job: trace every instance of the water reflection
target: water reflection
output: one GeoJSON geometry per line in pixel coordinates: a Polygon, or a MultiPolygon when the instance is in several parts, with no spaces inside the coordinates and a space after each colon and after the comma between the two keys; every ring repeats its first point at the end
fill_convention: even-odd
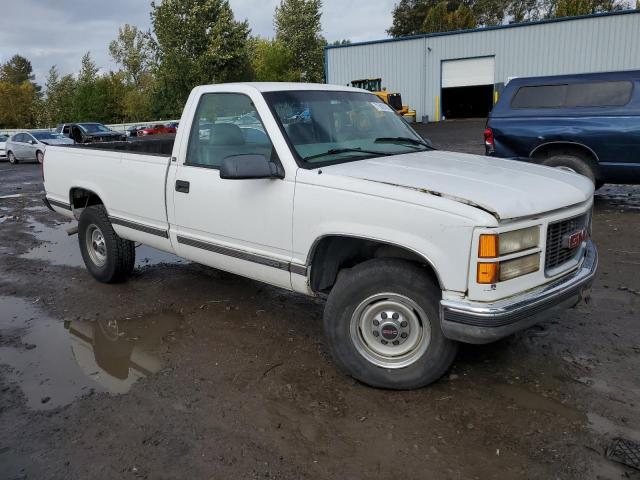
{"type": "Polygon", "coordinates": [[[180,327],[182,316],[172,312],[166,312],[128,319],[99,321],[77,320],[62,322],[42,313],[35,303],[12,297],[0,297],[0,367],[8,381],[18,385],[23,393],[28,407],[34,409],[48,409],[70,404],[75,400],[92,392],[126,393],[138,379],[158,372],[162,364],[157,354],[168,339],[180,327]]]}

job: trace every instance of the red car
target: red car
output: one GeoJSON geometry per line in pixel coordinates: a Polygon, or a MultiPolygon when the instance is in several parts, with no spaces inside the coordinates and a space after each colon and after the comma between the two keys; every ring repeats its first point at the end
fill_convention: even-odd
{"type": "Polygon", "coordinates": [[[163,125],[162,124],[158,124],[153,126],[142,129],[137,131],[137,136],[143,136],[161,134],[175,134],[177,130],[175,127],[163,125]]]}

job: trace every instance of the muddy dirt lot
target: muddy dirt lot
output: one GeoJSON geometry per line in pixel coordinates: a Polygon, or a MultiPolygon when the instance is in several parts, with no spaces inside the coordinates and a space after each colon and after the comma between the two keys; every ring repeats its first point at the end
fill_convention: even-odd
{"type": "MultiPolygon", "coordinates": [[[[118,478],[295,479],[488,479],[525,478],[529,479],[640,478],[639,473],[605,458],[604,449],[615,436],[640,441],[640,187],[607,186],[597,194],[594,233],[601,261],[591,303],[555,315],[543,325],[489,346],[464,346],[450,373],[432,387],[408,393],[370,389],[338,373],[333,366],[321,333],[322,301],[310,299],[191,263],[139,246],[135,274],[127,283],[115,286],[96,283],[83,268],[75,237],[64,232],[71,224],[43,208],[39,165],[0,165],[0,479],[114,479],[118,478]]],[[[426,127],[437,146],[481,152],[482,122],[454,123],[426,127]]]]}

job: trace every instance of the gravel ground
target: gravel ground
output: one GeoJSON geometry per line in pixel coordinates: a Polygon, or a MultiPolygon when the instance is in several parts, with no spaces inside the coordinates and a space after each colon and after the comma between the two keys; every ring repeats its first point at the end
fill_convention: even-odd
{"type": "MultiPolygon", "coordinates": [[[[640,330],[637,317],[640,306],[640,187],[606,186],[596,196],[594,235],[601,261],[591,303],[555,314],[543,325],[487,346],[464,346],[450,373],[431,387],[406,393],[371,389],[341,375],[333,366],[321,333],[322,302],[188,262],[139,246],[135,274],[125,285],[97,284],[83,268],[75,237],[64,232],[71,224],[42,208],[39,166],[31,164],[11,166],[3,162],[0,166],[0,479],[222,478],[331,479],[403,478],[408,479],[531,479],[640,478],[639,473],[606,459],[603,450],[615,436],[640,441],[640,330]]],[[[419,127],[440,148],[482,153],[482,121],[456,121],[419,127]]]]}

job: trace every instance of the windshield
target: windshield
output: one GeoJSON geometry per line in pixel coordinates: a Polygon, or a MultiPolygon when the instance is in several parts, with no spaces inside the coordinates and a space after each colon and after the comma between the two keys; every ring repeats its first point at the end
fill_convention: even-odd
{"type": "Polygon", "coordinates": [[[89,124],[79,124],[80,128],[81,128],[85,131],[83,132],[92,133],[111,132],[111,130],[105,126],[100,124],[92,123],[89,124]]]}
{"type": "Polygon", "coordinates": [[[53,132],[33,132],[30,134],[38,140],[44,140],[59,139],[66,138],[61,134],[53,132]]]}
{"type": "Polygon", "coordinates": [[[0,134],[0,142],[2,142],[6,141],[9,137],[6,135],[0,134]]]}
{"type": "Polygon", "coordinates": [[[315,168],[331,164],[368,158],[423,151],[432,148],[395,111],[375,95],[362,92],[332,91],[283,91],[264,93],[266,99],[303,165],[308,168],[315,168]]]}

